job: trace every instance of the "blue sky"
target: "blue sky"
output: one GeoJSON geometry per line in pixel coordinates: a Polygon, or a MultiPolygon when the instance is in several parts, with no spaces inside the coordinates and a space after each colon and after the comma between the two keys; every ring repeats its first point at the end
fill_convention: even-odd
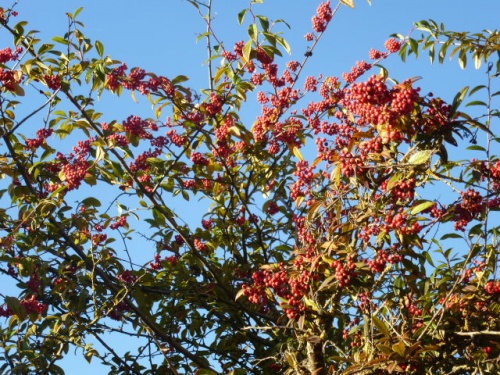
{"type": "MultiPolygon", "coordinates": [[[[28,20],[29,28],[39,30],[41,39],[48,41],[51,37],[64,34],[67,23],[64,12],[72,12],[83,5],[84,9],[79,18],[86,26],[86,35],[92,39],[99,39],[105,46],[105,53],[115,59],[126,62],[129,67],[137,66],[168,77],[184,74],[191,78],[189,85],[196,90],[207,87],[207,71],[203,61],[207,58],[204,42],[196,43],[196,37],[205,31],[205,25],[192,5],[183,0],[166,0],[119,1],[115,0],[59,1],[54,0],[36,1],[21,0],[17,7],[19,20],[28,20]]],[[[372,48],[383,49],[383,45],[391,33],[409,34],[414,22],[424,19],[433,19],[439,22],[444,22],[449,29],[476,32],[486,29],[499,28],[500,1],[494,0],[373,0],[370,7],[365,0],[356,0],[356,9],[342,7],[310,60],[306,70],[306,75],[340,75],[351,68],[357,60],[368,59],[368,51],[372,48]]],[[[410,58],[405,65],[394,55],[384,64],[398,81],[415,75],[424,77],[419,83],[425,92],[430,91],[450,101],[462,86],[483,84],[486,77],[484,67],[477,71],[471,66],[465,71],[461,70],[456,61],[442,65],[431,65],[425,54],[418,61],[410,58]]],[[[311,18],[320,2],[309,0],[267,0],[264,4],[255,6],[255,13],[267,15],[271,20],[281,18],[291,24],[291,29],[281,28],[292,47],[292,56],[283,58],[301,60],[308,45],[302,36],[311,30],[311,18]]],[[[214,28],[217,35],[231,50],[234,43],[247,38],[246,29],[238,26],[236,14],[248,6],[249,0],[214,0],[215,17],[214,28]]],[[[106,102],[105,115],[120,120],[131,114],[150,116],[148,103],[143,98],[138,105],[125,96],[118,101],[106,102]]],[[[68,374],[86,374],[89,368],[83,358],[70,356],[63,364],[68,374]]],[[[97,374],[105,370],[94,361],[91,367],[97,374]]],[[[131,338],[129,345],[135,345],[131,338]]]]}

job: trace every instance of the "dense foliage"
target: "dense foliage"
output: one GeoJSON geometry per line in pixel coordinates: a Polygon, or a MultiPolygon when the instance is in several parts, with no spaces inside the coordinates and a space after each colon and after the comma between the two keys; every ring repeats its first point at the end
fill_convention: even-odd
{"type": "Polygon", "coordinates": [[[248,39],[229,47],[213,31],[212,2],[191,1],[207,23],[207,32],[199,36],[209,47],[209,88],[197,92],[189,87],[188,76],[165,77],[107,58],[102,43],[86,38],[78,13],[68,13],[69,27],[66,34],[45,42],[18,19],[15,7],[0,9],[0,125],[1,147],[0,270],[3,275],[0,336],[0,374],[63,374],[59,360],[75,351],[92,363],[99,360],[113,374],[395,374],[492,374],[500,371],[500,279],[497,275],[500,195],[500,164],[495,123],[499,114],[494,104],[500,34],[494,30],[473,34],[449,31],[433,21],[420,22],[410,37],[395,35],[385,43],[385,50],[369,50],[369,58],[339,76],[303,77],[304,68],[340,6],[353,6],[352,1],[342,0],[335,8],[328,2],[320,3],[306,39],[311,44],[302,61],[283,62],[290,47],[281,33],[287,24],[256,14],[256,1],[237,15],[239,23],[248,28],[248,39]],[[387,58],[418,56],[424,51],[441,62],[450,54],[465,68],[469,59],[488,72],[482,85],[461,90],[450,103],[419,90],[417,78],[395,82],[380,64],[387,58]],[[127,113],[116,120],[97,110],[98,99],[127,93],[154,106],[150,119],[127,113]],[[242,114],[256,100],[262,110],[250,125],[242,114]],[[125,353],[116,344],[116,336],[132,348],[125,353]]]}

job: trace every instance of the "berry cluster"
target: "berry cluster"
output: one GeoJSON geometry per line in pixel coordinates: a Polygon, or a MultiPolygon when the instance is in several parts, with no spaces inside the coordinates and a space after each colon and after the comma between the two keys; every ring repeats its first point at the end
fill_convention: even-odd
{"type": "Polygon", "coordinates": [[[310,273],[306,271],[301,272],[299,276],[291,278],[285,269],[283,264],[280,264],[279,269],[272,271],[267,269],[255,272],[252,276],[254,282],[253,286],[243,285],[243,295],[247,296],[250,302],[261,305],[261,311],[267,311],[268,298],[266,293],[266,289],[270,288],[280,297],[286,301],[281,303],[281,307],[283,308],[289,319],[294,319],[305,311],[305,306],[302,301],[302,299],[308,288],[308,285],[312,277],[310,273]]]}
{"type": "Polygon", "coordinates": [[[273,215],[277,214],[280,210],[279,205],[275,202],[273,201],[269,203],[267,207],[267,212],[269,215],[273,215]]]}
{"type": "Polygon", "coordinates": [[[131,311],[131,310],[127,303],[123,301],[120,301],[107,312],[107,316],[114,320],[118,321],[122,320],[124,313],[131,311]]]}
{"type": "Polygon", "coordinates": [[[107,235],[103,233],[99,233],[92,236],[92,242],[93,246],[97,246],[101,244],[107,240],[107,235]]]}
{"type": "Polygon", "coordinates": [[[123,227],[127,225],[127,217],[123,215],[110,225],[110,229],[116,230],[117,229],[121,227],[123,227]]]}
{"type": "Polygon", "coordinates": [[[187,137],[182,135],[179,135],[175,129],[172,129],[167,132],[167,135],[172,143],[177,146],[180,147],[184,146],[187,141],[187,137]]]}
{"type": "MultiPolygon", "coordinates": [[[[413,176],[412,178],[405,179],[398,182],[393,185],[390,191],[391,198],[395,201],[409,201],[413,200],[415,193],[416,184],[416,180],[413,176]]],[[[387,179],[381,186],[382,190],[387,190],[387,179]]]]}
{"type": "MultiPolygon", "coordinates": [[[[154,258],[154,261],[149,263],[151,269],[156,271],[160,270],[164,268],[161,258],[160,254],[156,254],[154,258]]],[[[169,256],[165,257],[163,261],[173,266],[177,265],[177,264],[179,260],[179,256],[175,255],[171,255],[173,256],[169,256]]]]}
{"type": "Polygon", "coordinates": [[[196,249],[202,252],[206,252],[209,250],[209,246],[204,242],[201,240],[196,238],[195,240],[194,238],[194,245],[196,249]]]}
{"type": "Polygon", "coordinates": [[[496,280],[491,280],[485,285],[484,289],[487,294],[493,294],[500,295],[500,281],[496,280]]]}
{"type": "Polygon", "coordinates": [[[19,46],[20,47],[17,47],[15,51],[8,47],[1,50],[0,51],[0,64],[6,64],[7,62],[16,60],[23,51],[23,48],[19,46]]]}
{"type": "Polygon", "coordinates": [[[33,150],[41,146],[46,143],[46,139],[53,134],[53,129],[49,128],[49,129],[44,128],[37,130],[37,137],[33,139],[27,139],[26,141],[26,145],[27,149],[29,149],[33,150]]]}
{"type": "Polygon", "coordinates": [[[158,131],[158,126],[153,121],[149,120],[144,120],[134,115],[130,115],[123,123],[123,127],[126,133],[141,138],[146,139],[150,139],[154,137],[149,130],[154,131],[158,131]]]}
{"type": "Polygon", "coordinates": [[[56,75],[44,75],[44,77],[43,77],[48,88],[53,90],[55,91],[60,89],[61,85],[61,80],[60,76],[56,75]]]}
{"type": "Polygon", "coordinates": [[[330,6],[330,1],[327,1],[320,4],[317,10],[317,14],[312,18],[313,30],[318,33],[321,33],[325,31],[327,27],[333,16],[332,10],[330,6]]]}
{"type": "Polygon", "coordinates": [[[352,280],[357,276],[356,267],[355,263],[351,257],[349,257],[346,263],[341,260],[335,260],[331,263],[331,267],[335,269],[335,277],[338,282],[338,287],[342,288],[350,285],[352,280]]]}
{"type": "Polygon", "coordinates": [[[133,272],[129,270],[125,270],[125,271],[117,275],[118,280],[124,283],[129,284],[133,284],[137,282],[138,277],[132,273],[133,272]]]}
{"type": "MultiPolygon", "coordinates": [[[[28,315],[42,315],[46,313],[48,309],[47,305],[37,300],[34,294],[29,298],[25,298],[19,301],[21,306],[23,307],[28,315]]],[[[10,317],[15,315],[13,311],[7,306],[5,305],[0,308],[0,317],[10,317]]]]}
{"type": "Polygon", "coordinates": [[[133,91],[137,90],[142,94],[146,95],[150,93],[157,93],[164,92],[169,97],[174,97],[175,93],[175,87],[168,78],[161,76],[154,76],[147,78],[148,74],[143,69],[137,68],[132,69],[130,73],[127,76],[126,72],[128,68],[126,64],[122,64],[118,67],[113,69],[106,77],[106,84],[111,92],[116,92],[123,88],[133,91]]]}
{"type": "Polygon", "coordinates": [[[90,167],[90,163],[86,160],[77,159],[73,161],[74,162],[70,164],[66,164],[62,167],[62,171],[64,174],[66,183],[68,190],[73,190],[79,187],[84,179],[90,167]]]}
{"type": "Polygon", "coordinates": [[[354,67],[353,67],[349,73],[343,73],[343,77],[346,82],[348,83],[352,83],[366,72],[372,68],[372,65],[370,64],[365,61],[358,61],[354,67]]]}
{"type": "Polygon", "coordinates": [[[391,53],[395,53],[399,51],[401,47],[402,43],[398,40],[394,38],[391,38],[385,42],[385,48],[391,53]]]}
{"type": "Polygon", "coordinates": [[[483,210],[483,198],[480,193],[471,188],[466,191],[460,193],[462,197],[462,202],[455,206],[455,218],[454,216],[455,228],[456,230],[465,231],[465,227],[483,210]]]}
{"type": "Polygon", "coordinates": [[[387,52],[382,52],[378,50],[374,49],[371,49],[369,52],[369,58],[373,60],[377,60],[385,58],[389,55],[388,54],[387,52]]]}
{"type": "Polygon", "coordinates": [[[32,292],[36,293],[40,293],[41,291],[41,281],[40,277],[37,273],[33,273],[30,278],[26,284],[27,288],[31,290],[32,292]]]}
{"type": "Polygon", "coordinates": [[[194,152],[191,156],[191,159],[195,165],[201,165],[205,166],[209,165],[210,161],[206,158],[202,154],[198,152],[194,152]]]}
{"type": "Polygon", "coordinates": [[[23,76],[21,71],[14,71],[5,69],[0,67],[0,82],[5,90],[15,92],[16,88],[18,85],[22,80],[23,76]]]}

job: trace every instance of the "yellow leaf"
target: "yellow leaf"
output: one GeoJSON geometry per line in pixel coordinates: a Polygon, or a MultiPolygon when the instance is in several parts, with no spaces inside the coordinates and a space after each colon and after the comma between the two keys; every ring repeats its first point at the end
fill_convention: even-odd
{"type": "Polygon", "coordinates": [[[354,2],[354,0],[340,0],[340,2],[352,8],[354,8],[355,7],[354,2]]]}
{"type": "Polygon", "coordinates": [[[293,153],[296,157],[302,161],[303,159],[304,161],[304,159],[299,149],[295,146],[291,146],[291,149],[293,153]]]}
{"type": "Polygon", "coordinates": [[[233,126],[229,128],[229,132],[238,137],[241,138],[241,131],[237,128],[239,127],[233,126]]]}

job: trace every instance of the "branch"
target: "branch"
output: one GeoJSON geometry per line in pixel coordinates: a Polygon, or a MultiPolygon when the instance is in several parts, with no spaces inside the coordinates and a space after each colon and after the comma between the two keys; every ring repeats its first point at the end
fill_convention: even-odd
{"type": "Polygon", "coordinates": [[[485,335],[494,336],[500,336],[500,331],[475,331],[471,332],[456,332],[453,334],[460,336],[467,336],[471,337],[480,336],[487,336],[485,335]]]}

